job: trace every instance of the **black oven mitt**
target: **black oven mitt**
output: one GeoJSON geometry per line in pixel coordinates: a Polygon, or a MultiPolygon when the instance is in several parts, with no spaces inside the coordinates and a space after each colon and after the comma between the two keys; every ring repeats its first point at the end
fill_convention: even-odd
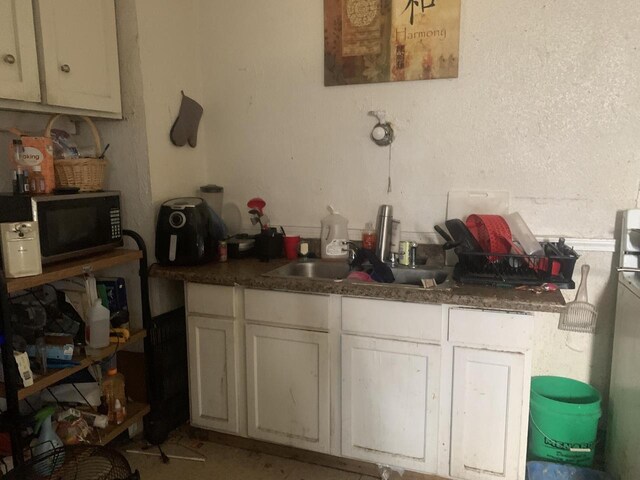
{"type": "Polygon", "coordinates": [[[203,108],[198,102],[187,96],[182,92],[182,100],[178,116],[171,129],[170,134],[170,138],[173,144],[177,146],[184,146],[188,142],[191,147],[196,147],[197,143],[197,134],[200,120],[203,113],[203,108]]]}

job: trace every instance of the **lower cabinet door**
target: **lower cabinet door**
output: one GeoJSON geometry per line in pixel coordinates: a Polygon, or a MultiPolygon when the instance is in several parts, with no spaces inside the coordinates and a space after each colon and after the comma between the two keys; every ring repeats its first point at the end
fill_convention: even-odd
{"type": "Polygon", "coordinates": [[[528,390],[530,383],[525,370],[525,355],[521,353],[502,352],[469,348],[454,347],[454,357],[450,475],[455,478],[466,479],[495,479],[524,480],[526,437],[526,419],[522,417],[528,412],[528,390]]]}
{"type": "Polygon", "coordinates": [[[323,333],[259,325],[246,325],[248,431],[248,435],[254,438],[320,452],[328,453],[330,449],[330,400],[328,334],[323,333]]]}
{"type": "Polygon", "coordinates": [[[237,378],[235,354],[235,346],[236,338],[234,321],[189,315],[187,320],[188,330],[189,379],[190,391],[191,423],[195,426],[239,434],[237,395],[237,378]]]}
{"type": "Polygon", "coordinates": [[[440,346],[348,335],[342,335],[342,455],[353,458],[404,467],[418,472],[435,472],[437,468],[437,448],[440,368],[440,346]]]}

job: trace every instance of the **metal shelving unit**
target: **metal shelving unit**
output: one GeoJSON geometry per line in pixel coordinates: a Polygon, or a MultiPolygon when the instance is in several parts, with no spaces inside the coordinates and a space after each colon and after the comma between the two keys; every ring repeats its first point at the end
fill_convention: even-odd
{"type": "MultiPolygon", "coordinates": [[[[9,297],[11,293],[44,285],[62,279],[94,272],[115,266],[138,261],[141,292],[141,304],[143,329],[132,333],[130,338],[125,342],[94,351],[76,358],[78,365],[60,370],[55,370],[46,375],[36,377],[32,386],[22,387],[15,366],[12,348],[2,348],[2,362],[6,383],[0,383],[0,397],[6,397],[7,409],[2,415],[2,428],[10,433],[14,465],[19,465],[24,462],[24,447],[21,435],[23,423],[19,410],[19,401],[48,387],[99,361],[112,355],[116,350],[132,343],[145,340],[145,352],[150,347],[147,332],[151,325],[148,282],[148,267],[146,246],[141,236],[134,231],[124,230],[123,235],[130,237],[136,242],[138,249],[117,249],[104,253],[64,262],[45,267],[41,275],[8,280],[0,268],[0,326],[5,339],[5,346],[13,345],[13,333],[11,323],[11,307],[9,297]]],[[[127,405],[128,415],[125,421],[119,425],[109,425],[106,429],[99,432],[99,443],[103,445],[111,441],[130,426],[144,417],[151,410],[148,404],[134,402],[127,405]]],[[[147,390],[149,390],[150,367],[145,354],[145,371],[147,390]]]]}

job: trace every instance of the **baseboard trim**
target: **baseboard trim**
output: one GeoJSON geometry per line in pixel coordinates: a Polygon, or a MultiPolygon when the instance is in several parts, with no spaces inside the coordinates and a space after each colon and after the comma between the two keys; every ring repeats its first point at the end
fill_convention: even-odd
{"type": "MultiPolygon", "coordinates": [[[[206,430],[197,427],[189,426],[187,430],[190,437],[195,439],[212,442],[232,447],[290,459],[302,462],[373,477],[379,479],[380,473],[377,466],[372,463],[338,457],[326,454],[308,451],[296,448],[218,432],[206,430]]],[[[443,477],[408,471],[402,475],[403,480],[448,480],[443,477]]]]}

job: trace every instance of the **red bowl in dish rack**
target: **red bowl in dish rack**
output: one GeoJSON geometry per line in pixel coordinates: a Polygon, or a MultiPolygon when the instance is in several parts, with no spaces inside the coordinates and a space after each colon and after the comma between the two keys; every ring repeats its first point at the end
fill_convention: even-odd
{"type": "MultiPolygon", "coordinates": [[[[513,243],[511,231],[505,219],[501,215],[471,214],[466,221],[466,226],[479,243],[484,252],[491,253],[507,254],[511,252],[513,243]]],[[[488,259],[493,262],[497,261],[499,257],[492,257],[488,259]]]]}

